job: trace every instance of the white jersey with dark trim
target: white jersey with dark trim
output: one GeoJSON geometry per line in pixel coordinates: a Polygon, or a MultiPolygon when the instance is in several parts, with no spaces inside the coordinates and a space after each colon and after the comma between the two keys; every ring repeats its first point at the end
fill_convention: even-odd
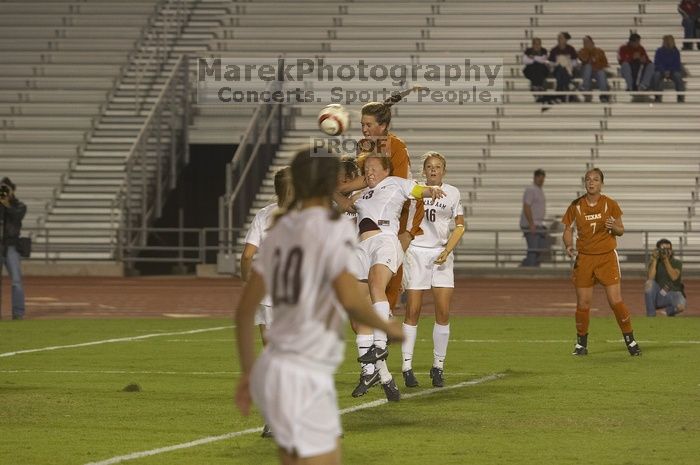
{"type": "Polygon", "coordinates": [[[423,199],[424,203],[425,214],[420,226],[424,233],[415,237],[411,243],[412,246],[427,248],[431,248],[444,247],[447,243],[450,233],[450,222],[458,216],[463,215],[463,209],[461,203],[461,196],[459,191],[455,186],[444,183],[439,187],[446,193],[445,197],[434,200],[430,198],[423,199]]]}
{"type": "MultiPolygon", "coordinates": [[[[259,249],[267,234],[272,222],[273,214],[279,206],[275,203],[264,207],[257,212],[245,237],[245,243],[253,245],[259,249]]],[[[266,295],[260,303],[268,307],[272,305],[272,301],[269,295],[266,295]]]]}
{"type": "Polygon", "coordinates": [[[406,200],[414,199],[411,192],[416,185],[416,182],[393,176],[389,176],[383,180],[373,188],[368,187],[363,190],[360,197],[355,202],[355,207],[358,213],[358,225],[366,218],[370,219],[380,228],[382,232],[390,232],[395,235],[398,235],[400,217],[403,206],[406,200]]]}
{"type": "Polygon", "coordinates": [[[332,373],[344,358],[344,334],[346,315],[337,299],[332,283],[347,267],[353,256],[356,243],[356,235],[349,221],[341,218],[333,220],[329,208],[314,207],[288,213],[270,230],[260,249],[259,258],[254,264],[254,268],[263,278],[267,292],[272,296],[274,317],[273,322],[267,332],[268,348],[297,362],[320,370],[332,373]]]}

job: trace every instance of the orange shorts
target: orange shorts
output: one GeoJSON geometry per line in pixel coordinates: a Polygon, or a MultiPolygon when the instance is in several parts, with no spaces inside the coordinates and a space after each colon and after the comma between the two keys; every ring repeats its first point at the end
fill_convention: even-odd
{"type": "Polygon", "coordinates": [[[575,287],[581,288],[593,287],[597,282],[606,287],[608,286],[620,283],[621,274],[618,257],[616,250],[613,250],[607,253],[594,255],[586,254],[578,254],[574,266],[572,273],[572,277],[575,287]]]}

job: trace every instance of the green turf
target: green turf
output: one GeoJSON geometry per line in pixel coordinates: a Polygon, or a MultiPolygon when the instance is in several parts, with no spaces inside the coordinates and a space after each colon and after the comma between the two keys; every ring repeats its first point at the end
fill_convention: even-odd
{"type": "MultiPolygon", "coordinates": [[[[454,318],[446,370],[447,386],[499,372],[505,377],[482,384],[446,390],[344,415],[343,457],[346,464],[636,464],[697,464],[700,451],[700,318],[636,318],[634,325],[644,353],[639,359],[628,356],[612,318],[593,318],[588,358],[571,357],[573,318],[454,318]]],[[[259,414],[244,419],[236,412],[231,398],[239,368],[234,356],[233,329],[169,336],[0,357],[0,461],[3,465],[80,464],[261,426],[259,414]],[[122,392],[127,384],[139,384],[141,392],[122,392]]],[[[115,338],[178,332],[231,325],[229,320],[80,320],[0,322],[0,353],[115,338]]],[[[261,464],[276,463],[274,442],[249,435],[126,462],[140,465],[261,464]]],[[[361,399],[348,396],[357,381],[353,342],[336,379],[342,409],[384,397],[377,388],[361,399]]],[[[428,319],[420,325],[414,367],[422,387],[402,392],[420,392],[431,388],[427,375],[432,359],[432,322],[428,319]]],[[[394,345],[391,358],[392,371],[400,378],[398,349],[394,345]]]]}

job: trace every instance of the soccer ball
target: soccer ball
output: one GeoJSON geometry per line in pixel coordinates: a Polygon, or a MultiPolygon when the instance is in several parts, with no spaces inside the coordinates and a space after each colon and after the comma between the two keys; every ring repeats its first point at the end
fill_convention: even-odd
{"type": "Polygon", "coordinates": [[[318,116],[318,121],[319,129],[324,133],[330,136],[337,136],[344,133],[348,128],[350,124],[350,117],[348,112],[341,104],[329,104],[321,110],[318,116]]]}

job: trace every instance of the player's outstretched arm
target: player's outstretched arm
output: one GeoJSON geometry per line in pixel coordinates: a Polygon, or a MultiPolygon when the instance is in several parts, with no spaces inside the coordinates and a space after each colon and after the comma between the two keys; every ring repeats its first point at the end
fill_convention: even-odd
{"type": "Polygon", "coordinates": [[[435,261],[436,264],[443,264],[447,259],[449,255],[454,249],[457,245],[461,239],[465,232],[466,228],[463,215],[460,215],[455,218],[455,229],[451,232],[444,250],[440,254],[435,261]]]}
{"type": "Polygon", "coordinates": [[[333,285],[336,295],[343,306],[353,321],[368,326],[381,330],[387,333],[389,339],[395,341],[402,341],[404,337],[401,324],[396,320],[390,322],[382,320],[374,310],[370,300],[366,293],[360,291],[358,281],[351,273],[344,271],[334,280],[333,285]]]}
{"type": "Polygon", "coordinates": [[[416,184],[411,191],[411,196],[417,200],[425,198],[432,198],[433,200],[445,197],[446,193],[440,188],[436,186],[428,186],[424,185],[416,184]]]}
{"type": "Polygon", "coordinates": [[[242,374],[237,389],[235,397],[236,405],[243,415],[248,415],[252,401],[249,386],[251,370],[255,359],[254,338],[254,313],[265,293],[265,286],[262,277],[252,269],[250,278],[244,289],[242,297],[236,310],[235,316],[237,345],[242,374]]]}
{"type": "Polygon", "coordinates": [[[350,181],[339,184],[338,189],[339,192],[345,194],[363,189],[368,186],[364,177],[365,176],[358,176],[350,181]]]}

